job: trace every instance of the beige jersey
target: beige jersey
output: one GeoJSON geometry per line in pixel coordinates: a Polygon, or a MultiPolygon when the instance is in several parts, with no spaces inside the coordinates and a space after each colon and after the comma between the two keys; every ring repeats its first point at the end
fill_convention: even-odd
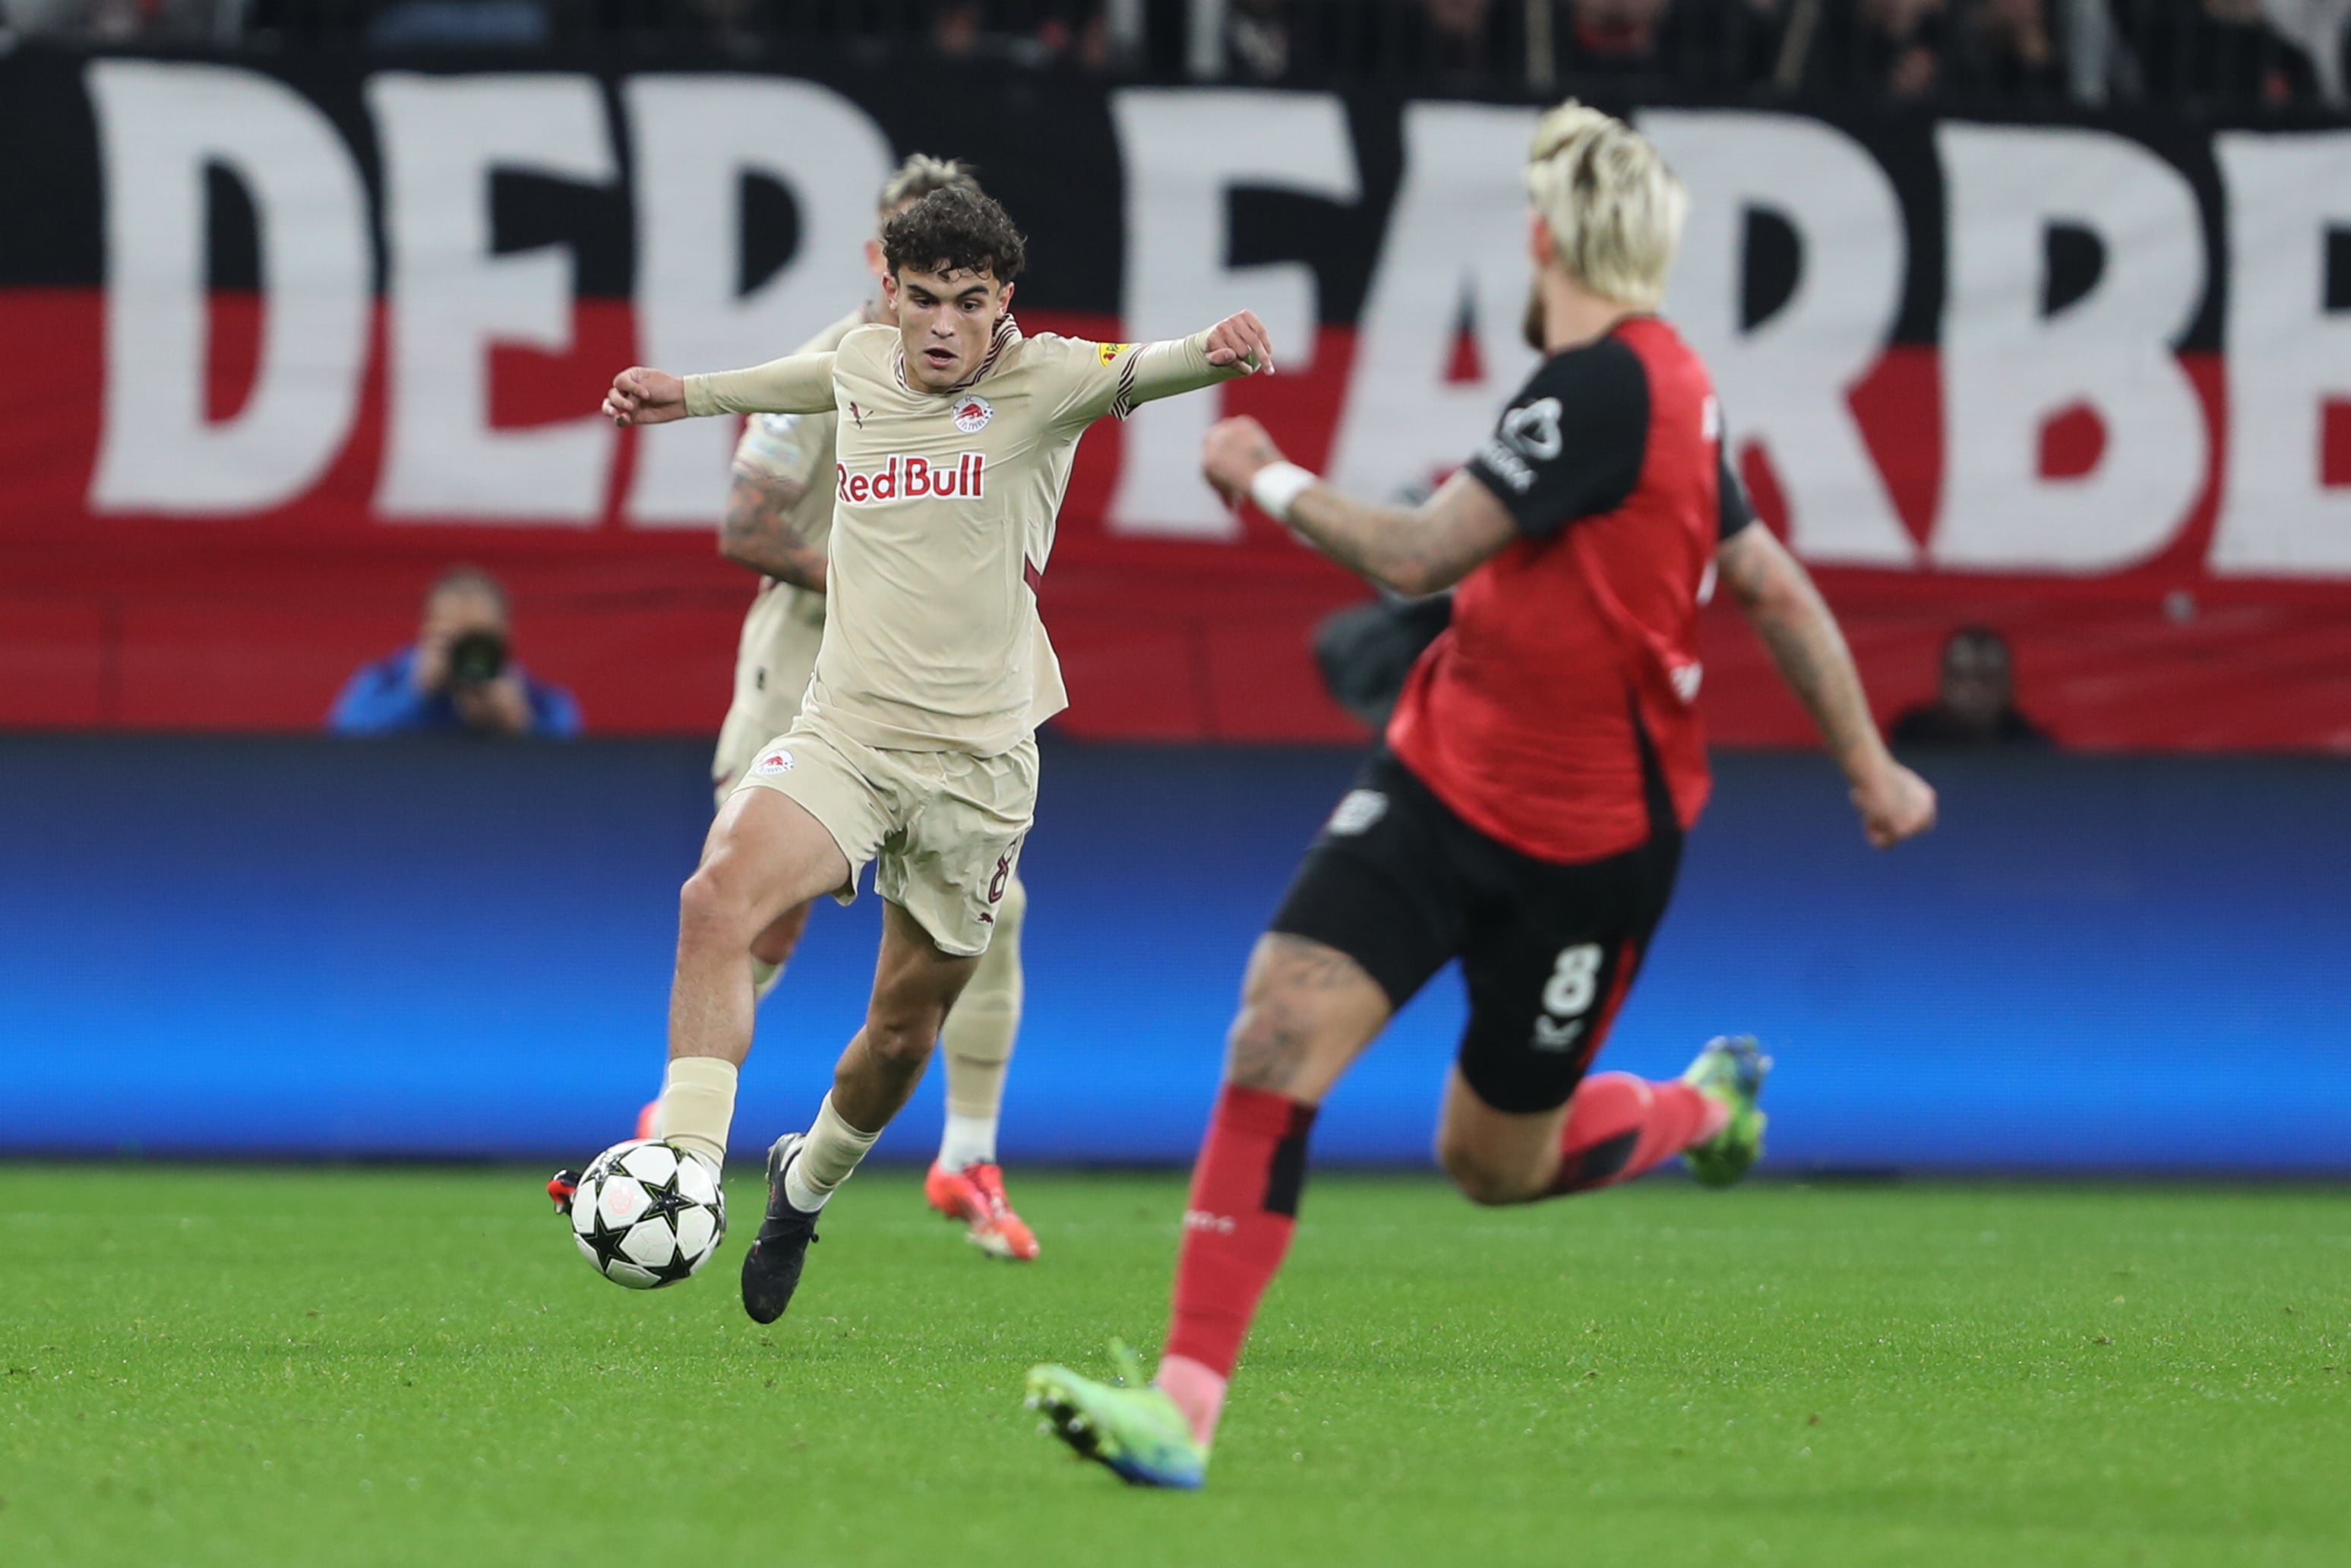
{"type": "MultiPolygon", "coordinates": [[[[825,594],[765,577],[744,622],[738,645],[734,701],[737,707],[770,716],[760,742],[785,727],[803,697],[816,644],[825,619],[825,594]]],[[[834,413],[759,413],[750,416],[733,458],[735,474],[768,485],[798,488],[803,493],[784,512],[784,522],[796,537],[812,548],[824,549],[833,517],[834,413]]],[[[800,354],[831,352],[850,331],[873,319],[862,307],[825,329],[794,352],[800,354]]]]}
{"type": "Polygon", "coordinates": [[[685,378],[688,413],[836,412],[835,505],[828,569],[829,611],[808,708],[868,747],[997,755],[1013,748],[1067,703],[1058,664],[1037,612],[1036,590],[1050,561],[1057,517],[1079,436],[1094,420],[1246,372],[1207,365],[1206,336],[1140,346],[1024,334],[1006,317],[977,374],[952,393],[921,392],[904,375],[899,330],[884,324],[849,331],[834,353],[795,356],[748,371],[685,378]]]}

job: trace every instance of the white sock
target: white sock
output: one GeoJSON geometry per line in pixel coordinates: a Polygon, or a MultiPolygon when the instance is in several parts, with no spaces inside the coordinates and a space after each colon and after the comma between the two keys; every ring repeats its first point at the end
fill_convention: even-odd
{"type": "Polygon", "coordinates": [[[654,1119],[660,1135],[723,1165],[737,1092],[737,1068],[723,1059],[707,1057],[679,1057],[669,1061],[663,1095],[654,1119]]]}
{"type": "Polygon", "coordinates": [[[786,1169],[784,1182],[787,1201],[804,1213],[820,1209],[839,1186],[847,1179],[879,1137],[879,1130],[870,1133],[855,1129],[839,1115],[828,1092],[799,1152],[786,1169]]]}
{"type": "Polygon", "coordinates": [[[936,1164],[948,1171],[959,1171],[974,1165],[996,1163],[997,1116],[978,1116],[961,1114],[950,1110],[947,1113],[936,1164]]]}

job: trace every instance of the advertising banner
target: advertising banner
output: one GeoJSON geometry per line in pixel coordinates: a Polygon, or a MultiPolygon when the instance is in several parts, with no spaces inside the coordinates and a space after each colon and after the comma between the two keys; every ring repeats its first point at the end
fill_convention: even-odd
{"type": "MultiPolygon", "coordinates": [[[[1159,739],[1340,739],[1360,733],[1319,691],[1306,646],[1315,619],[1366,591],[1256,514],[1227,512],[1196,476],[1199,438],[1220,412],[1257,413],[1295,458],[1370,497],[1421,494],[1472,450],[1534,358],[1519,336],[1529,266],[1520,167],[1533,108],[1364,94],[1142,87],[928,66],[799,78],[664,68],[392,69],[27,52],[0,59],[0,337],[16,385],[0,429],[0,724],[264,730],[316,725],[345,673],[406,640],[423,585],[458,559],[497,570],[514,591],[521,656],[579,692],[591,731],[695,733],[716,727],[748,580],[711,549],[733,433],[723,421],[627,434],[597,417],[600,391],[622,365],[721,369],[783,353],[872,288],[862,255],[881,181],[907,151],[968,158],[1032,239],[1016,308],[1025,327],[1126,340],[1181,334],[1247,307],[1269,322],[1282,372],[1104,423],[1082,448],[1040,597],[1070,676],[1076,733],[1159,739]]],[[[1765,515],[1822,577],[1885,710],[1928,696],[1942,636],[1980,622],[2013,642],[2022,706],[2069,747],[2351,749],[2351,129],[2229,129],[2143,117],[2027,122],[1615,102],[1659,142],[1694,195],[1667,312],[1713,367],[1740,468],[1765,515]]],[[[1732,609],[1715,607],[1703,699],[1719,741],[1802,743],[1808,732],[1732,609]]]]}
{"type": "MultiPolygon", "coordinates": [[[[687,741],[465,743],[80,735],[0,737],[0,800],[43,827],[12,846],[0,909],[0,1148],[19,1160],[45,1153],[311,1158],[538,1158],[575,1164],[623,1135],[661,1080],[680,883],[709,825],[704,748],[687,741]],[[170,751],[169,810],[126,811],[107,782],[148,772],[159,748],[170,751]]],[[[1715,1033],[1754,1031],[1772,1051],[1769,1168],[2351,1176],[2351,1056],[2342,1050],[2341,955],[2351,948],[2351,837],[2339,831],[2351,763],[2324,758],[1996,756],[1938,760],[1943,827],[1892,855],[1868,849],[1825,758],[1728,755],[1667,916],[1600,1059],[1604,1068],[1669,1078],[1715,1033]]],[[[1024,850],[1026,1000],[1004,1105],[1007,1160],[1188,1165],[1207,1124],[1250,947],[1356,764],[1342,748],[1121,747],[1047,743],[1040,825],[1024,850]]],[[[880,901],[818,909],[780,993],[762,1009],[734,1124],[738,1160],[806,1121],[872,992],[880,901]]],[[[1426,1167],[1466,1012],[1458,977],[1441,974],[1403,1011],[1333,1092],[1314,1130],[1313,1160],[1426,1167]]],[[[927,1161],[935,1150],[943,1073],[936,1066],[880,1145],[883,1158],[927,1161]]]]}

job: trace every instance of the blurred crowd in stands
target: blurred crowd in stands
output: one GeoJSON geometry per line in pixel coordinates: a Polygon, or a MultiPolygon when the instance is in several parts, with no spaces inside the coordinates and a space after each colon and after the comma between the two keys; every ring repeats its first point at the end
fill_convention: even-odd
{"type": "Polygon", "coordinates": [[[105,42],[205,43],[291,53],[323,50],[559,49],[601,44],[715,50],[768,66],[816,50],[867,58],[909,54],[1155,78],[1281,83],[1373,80],[1516,96],[1598,78],[1736,97],[1797,96],[1928,101],[2152,101],[2257,110],[2342,103],[2350,0],[0,0],[0,22],[14,34],[105,42]]]}

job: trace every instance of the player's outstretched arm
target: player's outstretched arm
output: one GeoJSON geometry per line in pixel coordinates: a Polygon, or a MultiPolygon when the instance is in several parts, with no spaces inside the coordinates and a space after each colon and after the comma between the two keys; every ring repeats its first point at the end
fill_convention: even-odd
{"type": "Polygon", "coordinates": [[[1518,536],[1517,526],[1504,506],[1483,486],[1458,473],[1426,502],[1416,508],[1372,506],[1354,500],[1285,459],[1256,420],[1236,417],[1213,426],[1204,447],[1203,474],[1230,505],[1248,496],[1307,542],[1349,569],[1399,592],[1416,596],[1447,590],[1518,536]]]}
{"type": "Polygon", "coordinates": [[[1750,522],[1722,543],[1717,553],[1721,582],[1729,588],[1764,643],[1782,679],[1809,710],[1827,748],[1847,779],[1866,835],[1874,847],[1886,848],[1930,830],[1936,821],[1937,798],[1930,785],[1888,753],[1875,726],[1855,665],[1835,620],[1803,567],[1761,522],[1750,522]]]}
{"type": "Polygon", "coordinates": [[[645,367],[632,367],[618,374],[603,403],[603,413],[620,425],[658,424],[690,417],[753,413],[809,413],[827,412],[834,407],[832,385],[833,353],[794,355],[745,370],[684,377],[645,367]]]}
{"type": "Polygon", "coordinates": [[[1200,390],[1259,372],[1273,374],[1273,351],[1269,333],[1252,312],[1242,312],[1191,337],[1129,347],[1100,345],[1101,370],[1090,369],[1081,392],[1068,407],[1079,422],[1088,422],[1109,413],[1123,419],[1141,404],[1200,390]]]}

